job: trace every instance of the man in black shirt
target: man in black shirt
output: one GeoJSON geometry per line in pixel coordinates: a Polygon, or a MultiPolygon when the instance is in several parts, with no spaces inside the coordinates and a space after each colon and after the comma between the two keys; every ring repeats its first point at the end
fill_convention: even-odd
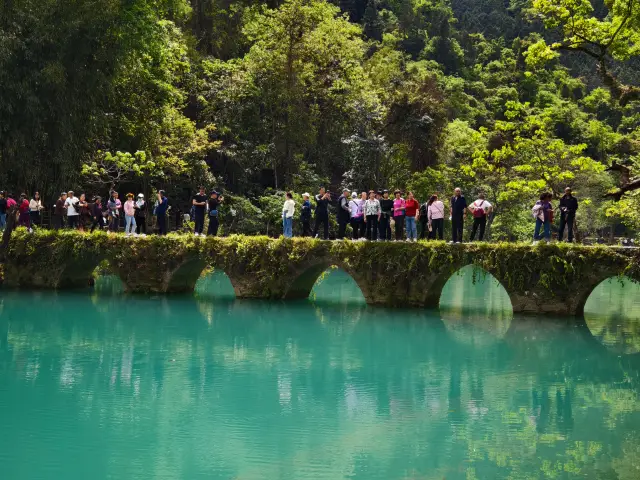
{"type": "Polygon", "coordinates": [[[572,195],[572,191],[570,187],[567,187],[563,196],[560,201],[560,211],[561,215],[560,220],[560,224],[558,234],[558,240],[563,241],[565,226],[568,228],[568,242],[573,242],[573,230],[576,212],[578,208],[578,203],[577,198],[572,195]]]}
{"type": "Polygon", "coordinates": [[[207,234],[208,235],[216,236],[218,231],[219,225],[219,210],[220,204],[224,201],[224,197],[217,192],[218,191],[212,190],[210,196],[208,203],[209,211],[209,224],[207,234]]]}
{"type": "Polygon", "coordinates": [[[54,209],[53,222],[53,228],[57,230],[58,229],[64,228],[65,207],[65,203],[67,196],[67,192],[62,192],[59,198],[56,202],[54,209]]]}
{"type": "Polygon", "coordinates": [[[339,225],[337,237],[339,239],[343,239],[345,235],[346,227],[349,223],[350,219],[350,208],[349,203],[350,199],[349,190],[347,189],[343,189],[343,194],[339,197],[338,206],[337,220],[339,225]]]}
{"type": "Polygon", "coordinates": [[[379,238],[384,241],[385,240],[391,240],[391,231],[390,220],[393,215],[393,199],[389,198],[389,191],[385,189],[382,193],[382,198],[380,199],[381,213],[380,221],[379,226],[379,238]]]}
{"type": "Polygon", "coordinates": [[[464,215],[468,207],[464,196],[462,196],[460,188],[455,188],[454,195],[451,199],[450,213],[452,222],[452,243],[461,243],[463,240],[464,215]]]}
{"type": "Polygon", "coordinates": [[[207,201],[204,185],[199,188],[199,193],[194,196],[192,202],[193,207],[194,205],[195,229],[195,235],[197,236],[203,234],[204,220],[207,201]]]}
{"type": "Polygon", "coordinates": [[[4,229],[6,225],[7,203],[4,192],[0,191],[0,230],[4,229]]]}
{"type": "Polygon", "coordinates": [[[320,187],[319,194],[315,196],[316,203],[315,218],[315,222],[313,236],[317,238],[320,225],[322,224],[324,228],[324,234],[323,238],[328,241],[329,237],[329,227],[328,206],[331,199],[330,194],[326,191],[324,187],[320,187]]]}

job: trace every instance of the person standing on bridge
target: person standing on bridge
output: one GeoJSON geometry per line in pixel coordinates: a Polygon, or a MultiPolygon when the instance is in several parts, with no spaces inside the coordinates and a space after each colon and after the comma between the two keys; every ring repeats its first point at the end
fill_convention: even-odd
{"type": "Polygon", "coordinates": [[[393,205],[393,213],[395,225],[395,240],[400,242],[403,238],[403,231],[405,220],[405,212],[406,204],[405,200],[401,197],[401,193],[398,189],[394,193],[395,199],[393,205]]]}
{"type": "Polygon", "coordinates": [[[300,216],[300,220],[302,224],[302,236],[307,237],[311,235],[311,229],[310,224],[311,218],[312,208],[310,200],[310,194],[305,192],[302,196],[303,200],[300,216]]]}
{"type": "Polygon", "coordinates": [[[433,194],[427,203],[427,209],[428,223],[431,227],[429,234],[429,239],[435,240],[437,235],[438,240],[444,240],[444,227],[445,207],[442,201],[439,200],[437,194],[433,194]]]}
{"type": "Polygon", "coordinates": [[[199,186],[199,193],[194,196],[192,200],[192,204],[194,209],[195,225],[194,233],[196,237],[197,236],[202,235],[204,226],[205,213],[207,205],[207,197],[204,186],[199,186]]]}
{"type": "Polygon", "coordinates": [[[34,195],[29,204],[31,220],[31,224],[38,226],[40,225],[40,220],[41,212],[44,208],[41,201],[40,197],[39,192],[35,191],[34,195]]]}
{"type": "Polygon", "coordinates": [[[158,203],[155,209],[155,211],[157,218],[158,231],[158,235],[166,235],[167,231],[166,222],[167,213],[168,209],[168,198],[167,198],[164,190],[159,190],[157,194],[158,203]]]}
{"type": "Polygon", "coordinates": [[[125,234],[128,236],[134,235],[136,227],[135,214],[135,208],[134,197],[133,193],[127,193],[127,199],[124,205],[125,221],[125,234]]]}
{"type": "Polygon", "coordinates": [[[62,192],[54,207],[53,222],[53,228],[57,230],[64,228],[65,204],[67,196],[66,192],[62,192]]]}
{"type": "Polygon", "coordinates": [[[69,191],[65,202],[65,206],[67,211],[68,228],[72,229],[76,229],[78,226],[79,213],[78,208],[79,199],[74,196],[74,191],[69,191]]]}
{"type": "Polygon", "coordinates": [[[380,235],[381,240],[391,240],[391,227],[390,225],[393,214],[393,206],[394,200],[389,197],[389,192],[386,188],[382,193],[382,197],[380,200],[380,204],[382,213],[379,227],[380,235]]]}
{"type": "Polygon", "coordinates": [[[551,233],[550,228],[553,218],[553,208],[550,202],[552,195],[549,193],[541,193],[540,200],[533,206],[532,213],[536,221],[534,232],[534,244],[537,244],[543,238],[548,243],[551,239],[551,233]],[[544,230],[542,234],[540,233],[541,229],[544,230]]]}
{"type": "Polygon", "coordinates": [[[135,205],[136,234],[146,235],[147,232],[146,227],[146,202],[143,193],[139,193],[135,205]]]}
{"type": "Polygon", "coordinates": [[[315,222],[313,236],[317,239],[320,225],[323,225],[323,240],[329,240],[329,216],[328,207],[331,197],[324,187],[320,187],[319,194],[315,196],[316,203],[315,218],[315,222]]]}
{"type": "Polygon", "coordinates": [[[18,204],[19,208],[19,226],[24,226],[31,232],[31,224],[29,206],[29,201],[26,194],[22,193],[20,197],[20,200],[18,204]]]}
{"type": "Polygon", "coordinates": [[[286,238],[292,238],[293,234],[293,218],[295,211],[295,203],[292,196],[291,192],[286,192],[286,199],[283,206],[282,216],[283,218],[283,236],[286,238]]]}
{"type": "Polygon", "coordinates": [[[345,188],[342,194],[338,200],[338,208],[337,219],[339,227],[337,237],[339,239],[344,239],[346,228],[350,221],[351,212],[349,205],[349,190],[345,188]]]}
{"type": "Polygon", "coordinates": [[[567,242],[572,243],[574,238],[574,234],[573,229],[574,229],[575,217],[578,207],[578,199],[572,195],[572,189],[566,186],[564,195],[560,200],[560,224],[558,234],[558,241],[562,242],[564,239],[564,234],[565,226],[567,227],[568,233],[567,242]]]}
{"type": "Polygon", "coordinates": [[[463,240],[464,220],[464,216],[468,208],[468,206],[465,198],[462,194],[460,188],[455,188],[454,195],[451,199],[450,210],[450,215],[452,223],[452,243],[461,243],[463,240]]]}
{"type": "Polygon", "coordinates": [[[407,194],[407,199],[405,203],[405,226],[407,238],[407,241],[417,241],[417,222],[419,219],[419,210],[420,206],[418,201],[414,197],[413,193],[410,190],[407,194]]]}
{"type": "Polygon", "coordinates": [[[470,207],[474,218],[473,226],[470,241],[473,242],[479,227],[479,235],[478,240],[483,241],[487,220],[488,215],[492,212],[492,206],[489,202],[485,200],[485,194],[480,193],[477,200],[472,203],[470,207]]]}
{"type": "Polygon", "coordinates": [[[96,196],[93,204],[91,207],[91,212],[92,222],[90,232],[92,233],[97,226],[101,231],[104,223],[104,216],[102,210],[102,200],[100,196],[96,196]]]}
{"type": "Polygon", "coordinates": [[[210,191],[210,197],[208,201],[209,223],[207,235],[216,236],[218,232],[219,224],[219,212],[220,204],[224,201],[224,197],[214,190],[210,191]]]}
{"type": "Polygon", "coordinates": [[[7,201],[5,197],[5,193],[4,191],[0,191],[0,230],[4,230],[4,229],[6,225],[7,205],[7,201]]]}
{"type": "Polygon", "coordinates": [[[364,210],[364,220],[366,227],[366,238],[371,241],[375,241],[377,239],[378,225],[381,215],[380,201],[375,198],[375,193],[372,189],[369,193],[369,199],[365,201],[364,210]]]}
{"type": "Polygon", "coordinates": [[[364,224],[363,219],[363,214],[362,203],[358,197],[358,193],[353,192],[349,203],[350,211],[350,222],[352,229],[352,239],[357,241],[360,236],[361,226],[364,224]]]}
{"type": "Polygon", "coordinates": [[[119,228],[119,224],[120,212],[122,205],[119,199],[119,195],[117,191],[112,191],[109,199],[107,203],[108,210],[110,223],[109,224],[109,230],[113,232],[118,232],[119,228]]]}

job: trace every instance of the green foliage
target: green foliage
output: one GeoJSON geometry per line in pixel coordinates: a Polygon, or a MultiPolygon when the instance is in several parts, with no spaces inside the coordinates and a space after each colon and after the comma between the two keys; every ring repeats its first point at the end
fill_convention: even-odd
{"type": "Polygon", "coordinates": [[[497,207],[489,229],[490,239],[524,239],[531,227],[527,212],[543,190],[550,189],[557,197],[566,185],[572,185],[582,203],[577,222],[582,235],[626,225],[631,235],[638,226],[640,167],[639,7],[636,0],[616,0],[603,4],[580,0],[517,2],[454,0],[351,1],[291,0],[264,3],[244,0],[133,0],[125,3],[79,0],[71,5],[57,0],[18,0],[0,5],[0,182],[8,190],[39,190],[47,196],[69,188],[98,190],[120,185],[146,192],[164,188],[178,204],[187,203],[196,184],[217,185],[233,192],[221,227],[228,232],[279,232],[279,200],[271,191],[315,191],[321,183],[335,191],[344,185],[359,191],[385,187],[417,190],[420,200],[435,192],[446,194],[457,184],[470,198],[482,190],[497,207]]]}

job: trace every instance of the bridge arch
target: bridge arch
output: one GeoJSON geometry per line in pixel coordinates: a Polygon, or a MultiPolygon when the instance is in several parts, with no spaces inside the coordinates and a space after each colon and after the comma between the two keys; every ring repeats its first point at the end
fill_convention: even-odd
{"type": "Polygon", "coordinates": [[[468,264],[455,272],[447,281],[441,292],[439,304],[440,316],[449,335],[457,341],[464,344],[483,345],[490,345],[503,339],[511,327],[513,316],[513,310],[509,294],[502,284],[496,277],[486,270],[474,264],[468,264]]]}
{"type": "Polygon", "coordinates": [[[222,269],[212,265],[202,257],[194,256],[183,261],[176,267],[167,273],[165,289],[166,293],[173,293],[194,292],[197,284],[200,279],[210,271],[214,271],[223,273],[230,283],[234,291],[235,297],[241,297],[242,293],[239,289],[239,282],[234,281],[233,277],[222,269]]]}
{"type": "MultiPolygon", "coordinates": [[[[482,310],[513,310],[510,294],[503,284],[490,272],[475,264],[469,264],[460,268],[447,278],[439,289],[434,287],[434,294],[438,292],[438,307],[443,308],[477,311],[482,310]]],[[[437,281],[442,283],[442,277],[437,281]]]]}
{"type": "Polygon", "coordinates": [[[89,280],[89,285],[92,287],[95,294],[104,295],[117,295],[126,291],[126,286],[121,277],[108,259],[103,259],[93,271],[89,280]]]}
{"type": "Polygon", "coordinates": [[[236,298],[236,292],[229,276],[221,269],[212,267],[205,268],[196,282],[194,289],[195,296],[199,299],[232,300],[236,298]]]}
{"type": "Polygon", "coordinates": [[[111,274],[117,276],[122,283],[124,290],[127,290],[127,285],[124,278],[120,273],[115,263],[105,254],[97,254],[90,256],[85,256],[78,258],[71,258],[64,264],[64,268],[59,273],[55,288],[85,288],[94,284],[97,271],[103,266],[110,270],[111,274]]]}
{"type": "Polygon", "coordinates": [[[322,274],[333,267],[339,268],[352,278],[360,290],[364,298],[367,303],[374,303],[368,283],[365,277],[352,269],[343,263],[338,261],[325,260],[315,263],[298,271],[284,293],[284,299],[308,299],[316,283],[322,274]]]}

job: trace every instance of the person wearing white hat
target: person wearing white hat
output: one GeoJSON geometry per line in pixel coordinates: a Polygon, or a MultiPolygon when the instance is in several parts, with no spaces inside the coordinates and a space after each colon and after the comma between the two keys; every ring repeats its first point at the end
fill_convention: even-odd
{"type": "Polygon", "coordinates": [[[135,209],[136,233],[146,235],[147,231],[146,218],[146,202],[144,198],[144,194],[139,193],[134,207],[135,209]]]}
{"type": "Polygon", "coordinates": [[[303,202],[301,210],[300,219],[302,223],[302,237],[310,236],[311,234],[310,219],[311,221],[311,211],[310,194],[306,192],[302,194],[303,198],[303,202]]]}

